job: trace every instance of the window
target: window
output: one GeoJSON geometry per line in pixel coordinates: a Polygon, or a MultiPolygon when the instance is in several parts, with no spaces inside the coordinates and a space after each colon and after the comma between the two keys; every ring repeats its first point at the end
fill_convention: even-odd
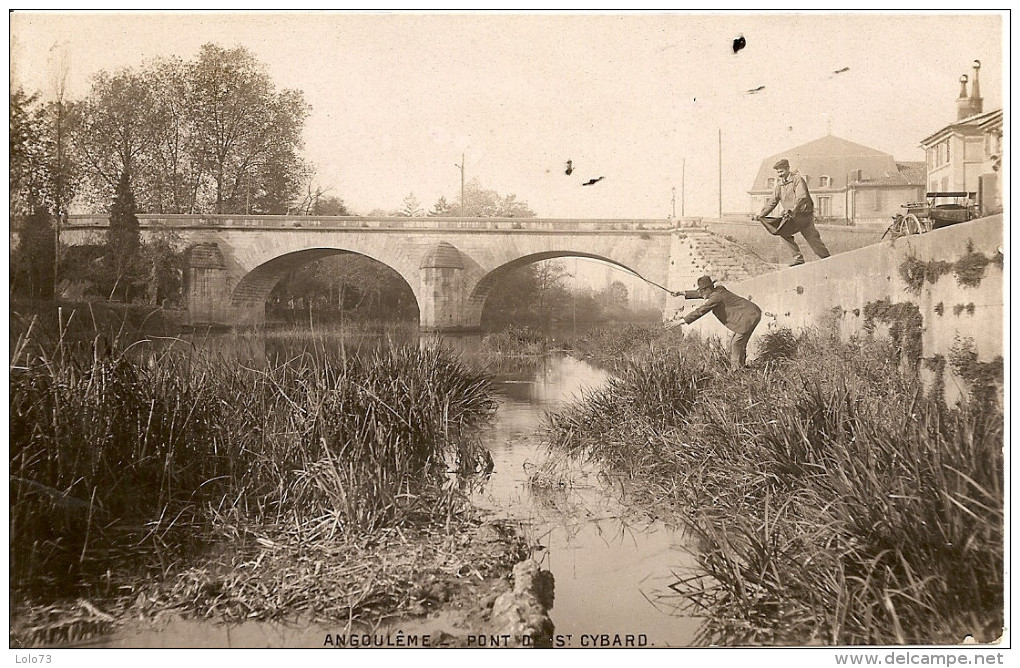
{"type": "Polygon", "coordinates": [[[832,216],[831,197],[827,196],[818,196],[819,217],[827,217],[832,216]]]}
{"type": "Polygon", "coordinates": [[[824,175],[819,177],[819,187],[827,188],[831,186],[831,177],[824,175]]]}
{"type": "Polygon", "coordinates": [[[946,139],[932,147],[928,152],[928,164],[929,168],[936,168],[949,163],[951,155],[950,150],[950,139],[946,139]]]}
{"type": "Polygon", "coordinates": [[[946,139],[938,144],[937,147],[936,166],[940,166],[949,163],[951,157],[950,152],[950,140],[946,139]]]}

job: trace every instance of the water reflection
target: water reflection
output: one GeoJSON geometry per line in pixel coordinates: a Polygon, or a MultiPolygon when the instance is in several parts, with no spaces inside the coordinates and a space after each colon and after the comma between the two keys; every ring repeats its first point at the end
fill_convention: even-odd
{"type": "Polygon", "coordinates": [[[590,465],[570,463],[563,479],[538,486],[532,484],[531,473],[551,455],[540,431],[546,413],[601,387],[610,377],[607,373],[568,356],[552,354],[542,358],[531,371],[500,377],[501,399],[496,421],[481,437],[493,456],[494,470],[474,494],[476,504],[525,523],[535,544],[539,546],[543,566],[551,571],[556,581],[556,602],[551,614],[559,637],[571,636],[567,646],[582,646],[582,635],[644,634],[653,646],[690,646],[702,621],[679,614],[681,602],[669,586],[694,565],[685,536],[659,522],[628,512],[620,501],[622,484],[590,465]]]}

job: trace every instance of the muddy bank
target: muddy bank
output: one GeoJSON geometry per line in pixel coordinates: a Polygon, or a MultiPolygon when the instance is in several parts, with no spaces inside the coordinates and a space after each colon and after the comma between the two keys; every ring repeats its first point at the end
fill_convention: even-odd
{"type": "Polygon", "coordinates": [[[22,605],[12,613],[10,633],[11,647],[54,646],[184,647],[263,646],[290,628],[300,630],[284,642],[292,646],[328,646],[326,635],[366,633],[381,629],[427,632],[450,646],[469,633],[490,633],[488,618],[496,597],[511,590],[510,570],[526,556],[524,544],[512,523],[457,516],[439,526],[397,527],[353,541],[307,543],[265,533],[242,537],[162,581],[125,580],[120,596],[96,600],[75,599],[42,606],[22,605]],[[244,642],[242,633],[230,634],[230,628],[243,624],[255,629],[244,642]],[[174,645],[161,644],[172,637],[174,645]]]}

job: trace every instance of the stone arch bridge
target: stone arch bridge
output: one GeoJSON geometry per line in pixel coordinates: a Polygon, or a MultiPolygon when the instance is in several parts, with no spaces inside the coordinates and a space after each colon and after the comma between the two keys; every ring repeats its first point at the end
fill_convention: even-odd
{"type": "MultiPolygon", "coordinates": [[[[388,265],[405,280],[417,300],[423,330],[468,330],[478,328],[487,295],[512,269],[535,262],[560,257],[589,258],[611,263],[672,290],[690,289],[698,275],[710,273],[722,280],[740,280],[769,270],[773,267],[690,221],[684,224],[661,220],[337,217],[199,215],[139,215],[143,236],[167,235],[187,253],[185,292],[191,325],[254,326],[264,322],[266,299],[276,283],[291,271],[311,261],[341,253],[359,253],[388,265]]],[[[109,217],[101,215],[71,215],[61,234],[61,242],[71,245],[102,243],[109,217]]]]}

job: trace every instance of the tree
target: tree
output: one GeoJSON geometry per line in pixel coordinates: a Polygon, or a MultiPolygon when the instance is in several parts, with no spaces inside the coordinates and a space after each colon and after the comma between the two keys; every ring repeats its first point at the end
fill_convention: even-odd
{"type": "Polygon", "coordinates": [[[140,211],[164,213],[287,213],[299,195],[307,169],[300,156],[301,136],[309,108],[299,90],[277,91],[264,66],[244,48],[225,49],[206,43],[195,61],[161,59],[111,74],[102,72],[95,76],[89,95],[76,109],[73,138],[75,149],[82,157],[91,189],[89,196],[93,207],[110,200],[121,172],[126,169],[132,174],[132,186],[140,211]]]}
{"type": "Polygon", "coordinates": [[[27,94],[21,89],[10,93],[9,104],[9,193],[11,214],[30,214],[37,204],[45,202],[47,198],[46,193],[45,125],[42,109],[37,105],[38,100],[37,96],[27,94]]]}
{"type": "Polygon", "coordinates": [[[419,217],[425,214],[413,192],[404,198],[402,208],[399,215],[403,217],[419,217]]]}
{"type": "Polygon", "coordinates": [[[162,305],[168,302],[179,302],[182,297],[184,266],[184,255],[179,249],[181,245],[180,239],[172,231],[152,237],[141,245],[140,264],[145,270],[146,290],[149,303],[153,305],[162,305]]]}
{"type": "Polygon", "coordinates": [[[197,146],[203,164],[210,174],[215,201],[213,209],[215,213],[245,213],[252,200],[252,194],[262,210],[277,208],[297,195],[298,181],[285,178],[281,184],[267,181],[281,158],[292,164],[302,143],[301,132],[310,108],[299,91],[285,90],[278,94],[263,65],[245,48],[224,49],[214,44],[205,44],[192,70],[195,99],[197,146]]]}
{"type": "MultiPolygon", "coordinates": [[[[516,195],[510,194],[504,197],[499,195],[496,191],[483,188],[477,179],[473,179],[465,185],[464,194],[464,210],[463,215],[469,217],[498,217],[531,218],[536,215],[525,202],[518,200],[516,195]]],[[[452,205],[448,203],[445,197],[441,197],[434,205],[428,216],[461,216],[461,204],[452,205]]]]}
{"type": "Polygon", "coordinates": [[[619,280],[614,281],[599,293],[599,299],[605,309],[622,311],[627,309],[629,296],[627,287],[619,280]]]}
{"type": "Polygon", "coordinates": [[[426,215],[430,217],[449,217],[457,215],[456,205],[451,204],[446,200],[445,196],[441,196],[426,215]]]}
{"type": "MultiPolygon", "coordinates": [[[[407,320],[416,318],[415,299],[410,287],[393,269],[369,257],[353,253],[343,253],[313,262],[295,271],[276,285],[267,301],[271,314],[284,315],[299,304],[318,312],[320,319],[342,319],[353,316],[383,320],[407,320]]],[[[307,315],[300,317],[307,322],[307,315]]]]}
{"type": "Polygon", "coordinates": [[[50,297],[55,293],[56,243],[57,216],[62,215],[73,190],[72,165],[62,147],[62,106],[41,104],[37,97],[19,89],[10,94],[9,116],[10,120],[9,203],[11,254],[11,290],[17,294],[23,293],[38,298],[50,297]]]}
{"type": "Polygon", "coordinates": [[[151,144],[144,167],[148,176],[148,186],[143,194],[142,209],[149,212],[179,214],[197,212],[201,207],[200,199],[205,172],[196,144],[197,138],[194,87],[189,66],[177,58],[154,61],[141,75],[154,93],[149,118],[152,125],[151,144]]]}
{"type": "Polygon", "coordinates": [[[144,185],[146,172],[143,165],[152,153],[155,131],[149,111],[154,108],[156,95],[144,77],[128,68],[113,75],[101,72],[94,77],[90,94],[75,110],[74,145],[86,167],[91,199],[106,202],[114,195],[120,176],[127,172],[136,173],[140,182],[144,185]]]}
{"type": "Polygon", "coordinates": [[[501,327],[513,324],[524,324],[547,327],[565,313],[571,302],[571,295],[566,286],[567,272],[561,262],[552,260],[538,262],[512,270],[498,282],[486,301],[483,318],[490,326],[501,327]]]}
{"type": "Polygon", "coordinates": [[[525,202],[517,200],[517,196],[513,194],[509,194],[497,201],[494,217],[517,218],[532,218],[536,215],[525,202]]]}
{"type": "Polygon", "coordinates": [[[135,201],[130,185],[130,173],[125,169],[120,176],[114,201],[111,207],[109,227],[107,231],[105,266],[110,279],[109,299],[113,299],[115,295],[121,295],[125,301],[130,301],[134,294],[140,267],[139,249],[141,244],[140,231],[135,201]]]}
{"type": "Polygon", "coordinates": [[[54,297],[54,279],[55,233],[51,212],[44,204],[38,204],[32,213],[23,219],[19,239],[18,249],[11,261],[11,280],[14,291],[34,298],[47,299],[54,297]]]}
{"type": "Polygon", "coordinates": [[[343,199],[335,196],[324,196],[316,199],[311,210],[311,215],[326,216],[347,216],[352,215],[348,209],[343,199]]]}

